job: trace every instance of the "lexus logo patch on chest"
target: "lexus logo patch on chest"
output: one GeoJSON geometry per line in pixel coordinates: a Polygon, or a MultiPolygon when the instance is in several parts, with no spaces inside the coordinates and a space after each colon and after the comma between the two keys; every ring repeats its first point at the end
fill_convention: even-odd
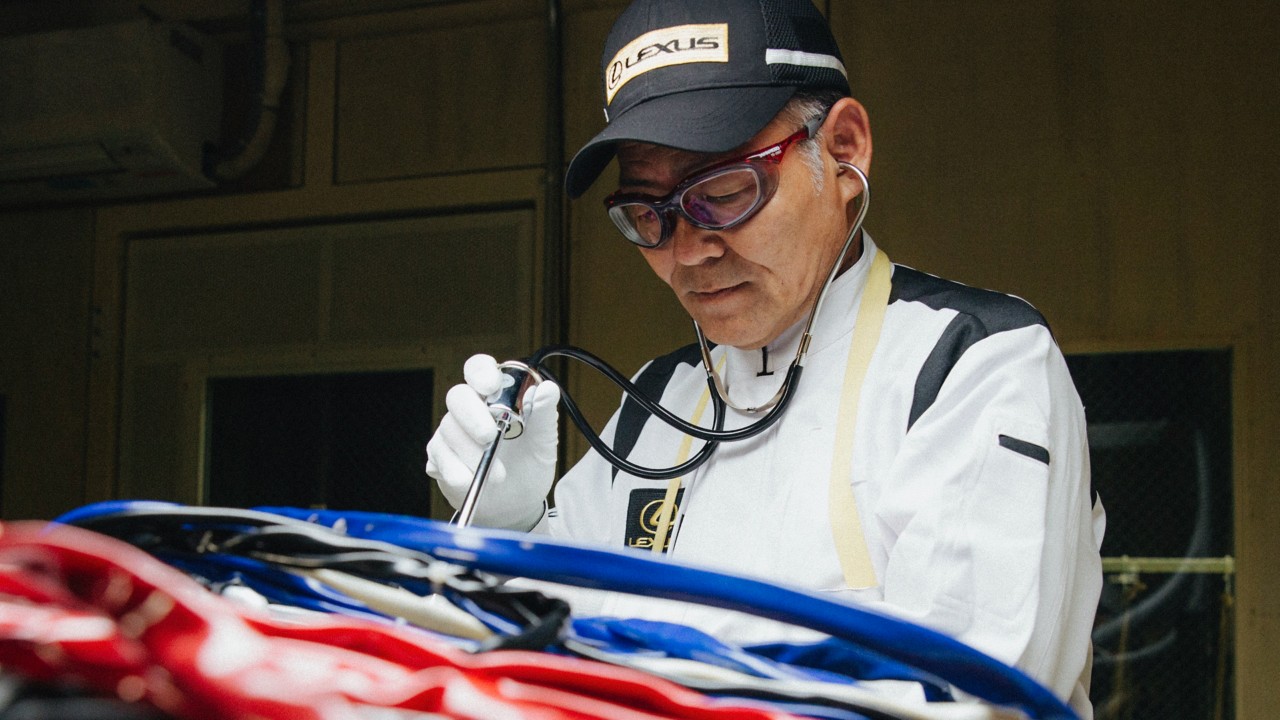
{"type": "MultiPolygon", "coordinates": [[[[625,542],[628,547],[648,550],[653,547],[658,532],[663,501],[666,494],[666,489],[636,489],[631,492],[628,504],[625,542]]],[[[668,551],[673,536],[672,525],[679,514],[679,510],[685,490],[681,489],[676,492],[675,505],[670,515],[663,552],[668,551]]]]}

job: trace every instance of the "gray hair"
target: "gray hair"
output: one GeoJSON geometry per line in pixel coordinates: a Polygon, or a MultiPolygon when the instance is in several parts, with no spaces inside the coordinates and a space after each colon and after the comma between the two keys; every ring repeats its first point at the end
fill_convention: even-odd
{"type": "MultiPolygon", "coordinates": [[[[791,126],[802,126],[814,118],[823,116],[844,94],[837,92],[829,92],[807,93],[802,91],[793,96],[779,113],[778,117],[784,120],[791,126]]],[[[824,187],[824,177],[820,138],[821,129],[818,134],[798,144],[796,150],[810,171],[815,193],[821,193],[824,187]]]]}

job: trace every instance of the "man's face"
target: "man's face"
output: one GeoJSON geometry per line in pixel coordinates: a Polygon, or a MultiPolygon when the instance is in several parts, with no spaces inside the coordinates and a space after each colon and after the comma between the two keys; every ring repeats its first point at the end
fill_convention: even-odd
{"type": "MultiPolygon", "coordinates": [[[[746,222],[728,230],[701,230],[679,217],[670,239],[662,247],[640,250],[656,274],[674,290],[680,302],[712,342],[748,349],[763,347],[807,314],[843,243],[847,230],[845,205],[837,189],[833,160],[823,152],[823,190],[817,192],[812,173],[799,152],[791,151],[781,161],[777,191],[767,204],[746,222]]],[[[741,148],[723,155],[697,154],[649,144],[633,143],[619,147],[620,190],[658,195],[669,193],[681,180],[721,159],[738,156],[780,141],[797,130],[776,120],[741,148]]]]}

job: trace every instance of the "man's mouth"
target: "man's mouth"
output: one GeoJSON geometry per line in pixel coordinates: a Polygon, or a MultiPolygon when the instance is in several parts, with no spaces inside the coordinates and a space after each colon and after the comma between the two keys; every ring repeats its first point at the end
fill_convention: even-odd
{"type": "Polygon", "coordinates": [[[739,283],[722,287],[718,287],[694,290],[688,292],[695,300],[702,301],[711,301],[726,297],[735,291],[743,287],[746,283],[739,283]]]}

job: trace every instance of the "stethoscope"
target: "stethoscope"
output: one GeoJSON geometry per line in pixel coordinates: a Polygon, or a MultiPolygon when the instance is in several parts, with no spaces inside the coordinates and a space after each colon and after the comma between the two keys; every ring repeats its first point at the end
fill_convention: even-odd
{"type": "Polygon", "coordinates": [[[853,223],[808,314],[796,352],[776,393],[766,402],[756,406],[743,407],[733,403],[712,361],[710,345],[696,320],[694,326],[707,378],[713,412],[712,429],[707,429],[680,418],[649,397],[627,378],[595,355],[574,346],[554,345],[542,348],[525,360],[500,363],[498,368],[504,373],[504,386],[486,399],[499,431],[483,452],[467,494],[453,522],[463,526],[469,524],[499,445],[503,440],[517,438],[523,431],[523,401],[528,390],[545,380],[558,382],[543,362],[552,357],[567,357],[583,362],[607,377],[645,410],[679,432],[705,442],[700,450],[686,461],[667,468],[651,468],[635,464],[620,456],[599,437],[568,393],[562,390],[561,400],[566,412],[593,449],[619,471],[644,479],[670,479],[688,474],[707,462],[720,442],[735,442],[759,435],[778,421],[789,405],[798,385],[811,340],[811,330],[831,285],[839,274],[861,228],[869,206],[870,186],[865,173],[850,162],[838,161],[838,167],[854,174],[863,186],[862,199],[853,223]],[[750,415],[765,414],[739,430],[724,430],[726,406],[750,415]]]}

